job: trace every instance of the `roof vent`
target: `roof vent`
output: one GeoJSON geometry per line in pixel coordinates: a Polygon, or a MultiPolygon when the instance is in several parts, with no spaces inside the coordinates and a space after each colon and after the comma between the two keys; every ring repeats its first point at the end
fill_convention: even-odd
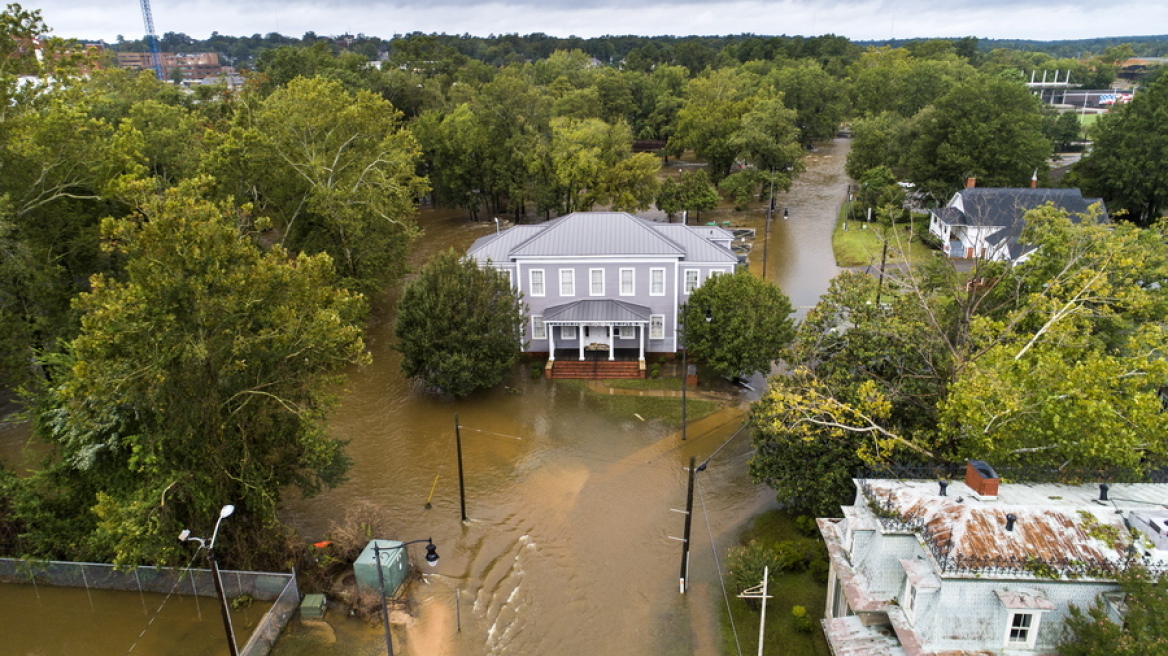
{"type": "Polygon", "coordinates": [[[947,488],[949,484],[947,481],[942,480],[938,481],[939,487],[939,496],[947,496],[947,488]]]}
{"type": "Polygon", "coordinates": [[[1017,517],[1012,513],[1006,514],[1006,522],[1005,531],[1013,531],[1017,517]]]}
{"type": "Polygon", "coordinates": [[[965,483],[983,500],[997,499],[1000,478],[994,470],[986,462],[978,460],[968,460],[965,479],[965,483]]]}
{"type": "Polygon", "coordinates": [[[1099,493],[1099,501],[1109,501],[1108,495],[1109,485],[1106,483],[1101,483],[1099,486],[1100,495],[1099,493]]]}

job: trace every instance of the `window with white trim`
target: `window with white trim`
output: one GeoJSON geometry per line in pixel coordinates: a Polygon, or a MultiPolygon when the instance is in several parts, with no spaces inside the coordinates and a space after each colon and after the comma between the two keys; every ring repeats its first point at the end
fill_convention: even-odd
{"type": "Polygon", "coordinates": [[[650,318],[649,339],[664,339],[664,315],[651,315],[650,318]]]}
{"type": "Polygon", "coordinates": [[[577,326],[562,326],[560,329],[560,335],[561,339],[568,340],[572,340],[576,339],[577,335],[577,326]]]}
{"type": "Polygon", "coordinates": [[[618,332],[618,337],[622,339],[632,339],[636,338],[636,326],[620,326],[617,328],[618,332]]]}
{"type": "Polygon", "coordinates": [[[650,268],[650,296],[665,296],[665,268],[650,268]]]}
{"type": "Polygon", "coordinates": [[[1007,627],[1006,638],[1006,647],[1018,647],[1033,648],[1036,642],[1038,626],[1040,617],[1038,613],[1030,611],[1010,611],[1007,627]]]}
{"type": "Polygon", "coordinates": [[[902,607],[910,621],[915,621],[915,605],[917,597],[917,588],[912,584],[911,580],[906,577],[902,607]]]}
{"type": "Polygon", "coordinates": [[[604,296],[605,290],[605,273],[604,269],[595,269],[589,269],[590,289],[590,296],[604,296]]]}
{"type": "Polygon", "coordinates": [[[532,325],[532,340],[542,340],[547,339],[547,328],[541,315],[534,315],[531,317],[532,325]]]}
{"type": "Polygon", "coordinates": [[[543,269],[533,269],[529,271],[529,291],[531,296],[536,297],[541,297],[545,296],[545,273],[543,269]]]}
{"type": "Polygon", "coordinates": [[[695,269],[689,269],[684,271],[684,294],[690,294],[699,286],[700,276],[700,271],[695,269]]]}
{"type": "Polygon", "coordinates": [[[635,295],[635,270],[632,268],[621,268],[619,272],[620,296],[630,296],[635,295]]]}
{"type": "Polygon", "coordinates": [[[514,288],[514,272],[510,269],[500,269],[506,275],[508,286],[514,288]]]}
{"type": "Polygon", "coordinates": [[[560,296],[565,297],[570,297],[575,295],[574,284],[574,269],[559,269],[560,287],[560,296]]]}

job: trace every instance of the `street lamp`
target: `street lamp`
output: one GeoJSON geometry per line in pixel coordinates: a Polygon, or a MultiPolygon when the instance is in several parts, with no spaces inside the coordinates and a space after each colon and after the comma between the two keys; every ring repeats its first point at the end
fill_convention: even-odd
{"type": "Polygon", "coordinates": [[[239,652],[234,633],[230,615],[230,610],[223,586],[217,561],[214,555],[214,547],[220,525],[223,519],[233,514],[235,507],[229,504],[224,505],[221,509],[210,540],[206,541],[202,538],[191,536],[190,530],[185,529],[179,534],[178,539],[183,542],[194,541],[198,543],[198,548],[205,551],[205,556],[213,575],[213,579],[220,602],[223,620],[231,656],[238,656],[239,652]]]}
{"type": "Polygon", "coordinates": [[[383,566],[381,558],[381,551],[387,551],[404,548],[410,545],[424,542],[427,543],[425,559],[431,566],[436,566],[439,559],[435,546],[430,538],[404,542],[398,545],[389,547],[382,547],[374,540],[374,557],[377,567],[379,591],[381,596],[382,618],[388,656],[393,656],[392,642],[384,584],[383,566]]]}
{"type": "MultiPolygon", "coordinates": [[[[686,441],[687,435],[687,397],[688,365],[687,361],[688,349],[685,338],[685,315],[688,310],[688,304],[682,304],[679,322],[679,341],[681,345],[683,358],[682,385],[681,389],[682,395],[681,439],[686,441]]],[[[705,319],[707,323],[712,322],[712,314],[708,307],[705,311],[705,319]]]]}

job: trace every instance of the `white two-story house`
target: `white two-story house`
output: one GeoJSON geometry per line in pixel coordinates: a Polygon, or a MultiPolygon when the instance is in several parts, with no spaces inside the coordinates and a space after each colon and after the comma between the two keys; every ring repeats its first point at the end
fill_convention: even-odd
{"type": "Polygon", "coordinates": [[[1128,566],[1141,565],[1158,572],[1168,565],[1168,484],[1071,485],[1003,483],[986,463],[971,461],[964,481],[942,486],[938,481],[858,479],[855,504],[843,508],[844,518],[817,520],[829,553],[830,571],[824,630],[835,656],[942,656],[1051,654],[1065,637],[1063,625],[1072,604],[1084,610],[1101,598],[1113,621],[1122,622],[1123,595],[1114,577],[1128,566]]]}
{"type": "Polygon", "coordinates": [[[1033,251],[1033,247],[1019,243],[1019,238],[1025,225],[1024,217],[1027,212],[1049,203],[1070,213],[1072,218],[1089,213],[1093,205],[1099,205],[1102,221],[1109,220],[1102,199],[1084,197],[1079,189],[1022,188],[977,188],[972,180],[968,186],[955,193],[944,207],[930,210],[929,232],[939,240],[951,258],[974,258],[993,261],[1021,262],[1033,251]]]}
{"type": "Polygon", "coordinates": [[[528,308],[529,318],[524,337],[529,355],[547,354],[552,367],[557,360],[637,361],[643,373],[646,354],[675,353],[678,349],[678,313],[690,294],[713,275],[733,273],[740,259],[731,249],[733,234],[719,227],[658,223],[621,212],[577,212],[542,224],[518,225],[478,239],[467,253],[482,266],[492,266],[507,272],[528,308]]]}

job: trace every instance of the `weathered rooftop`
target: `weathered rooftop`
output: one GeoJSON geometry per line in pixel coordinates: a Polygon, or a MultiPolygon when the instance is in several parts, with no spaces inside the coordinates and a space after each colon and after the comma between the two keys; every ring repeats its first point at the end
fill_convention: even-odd
{"type": "Polygon", "coordinates": [[[945,573],[976,571],[982,576],[1000,570],[1032,569],[1036,575],[1056,573],[1039,571],[1043,564],[1057,564],[1055,569],[1080,567],[1076,575],[1105,576],[1110,568],[1122,568],[1133,557],[1162,565],[1168,562],[1168,552],[1157,549],[1148,539],[1134,542],[1125,524],[1133,512],[1164,511],[1168,506],[1168,485],[1150,484],[1112,485],[1107,502],[1099,500],[1099,488],[1093,485],[1021,484],[1001,484],[996,501],[982,501],[965,483],[950,483],[946,496],[941,496],[936,481],[866,480],[860,483],[869,506],[886,529],[920,532],[945,573]],[[1007,515],[1014,515],[1013,529],[1007,530],[1007,515]]]}

